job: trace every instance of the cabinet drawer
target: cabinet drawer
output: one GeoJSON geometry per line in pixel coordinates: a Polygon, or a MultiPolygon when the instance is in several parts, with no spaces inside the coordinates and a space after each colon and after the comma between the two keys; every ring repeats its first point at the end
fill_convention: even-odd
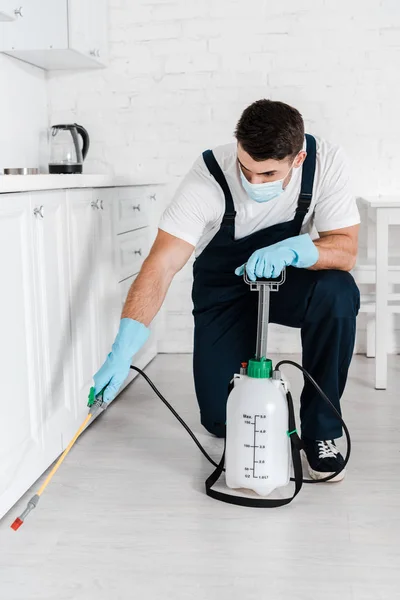
{"type": "Polygon", "coordinates": [[[117,236],[117,247],[119,271],[119,282],[139,272],[142,264],[148,253],[148,229],[144,227],[144,229],[123,234],[124,235],[117,236]]]}
{"type": "Polygon", "coordinates": [[[148,225],[148,204],[150,200],[151,193],[151,188],[141,186],[136,188],[122,188],[118,189],[118,197],[116,211],[116,233],[120,234],[140,228],[144,227],[148,225]]]}

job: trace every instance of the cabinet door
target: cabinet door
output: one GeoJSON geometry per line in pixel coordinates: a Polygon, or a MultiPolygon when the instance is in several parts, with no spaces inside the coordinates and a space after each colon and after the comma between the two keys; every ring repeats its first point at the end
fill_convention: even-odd
{"type": "Polygon", "coordinates": [[[116,237],[113,224],[113,207],[115,199],[116,190],[112,189],[95,191],[95,201],[99,207],[98,214],[98,223],[96,247],[96,274],[98,294],[98,318],[99,346],[101,363],[106,359],[118,330],[121,312],[120,303],[120,292],[118,284],[118,274],[116,266],[115,245],[116,237]]]}
{"type": "Polygon", "coordinates": [[[14,21],[1,25],[1,51],[22,51],[56,49],[63,49],[68,47],[67,6],[67,0],[30,0],[21,5],[12,0],[2,0],[1,5],[2,9],[14,15],[14,10],[21,8],[21,14],[16,16],[14,21]]]}
{"type": "MultiPolygon", "coordinates": [[[[67,204],[69,235],[70,284],[71,324],[74,369],[73,370],[74,388],[73,401],[76,424],[80,424],[87,412],[87,399],[93,376],[99,366],[98,315],[98,295],[96,275],[96,266],[95,245],[98,222],[97,205],[94,199],[93,190],[68,190],[67,195],[67,204]]],[[[74,432],[67,431],[65,435],[68,439],[74,432]]]]}
{"type": "Polygon", "coordinates": [[[70,48],[83,54],[89,56],[101,64],[106,64],[108,56],[108,0],[68,0],[69,14],[69,42],[70,48]]]}
{"type": "Polygon", "coordinates": [[[0,269],[1,275],[0,320],[1,341],[0,348],[1,390],[0,399],[0,515],[1,517],[41,474],[47,466],[43,446],[43,433],[39,403],[38,373],[39,369],[37,338],[37,316],[35,312],[35,298],[34,263],[32,252],[32,226],[33,217],[30,210],[29,195],[25,194],[0,195],[0,269]]]}
{"type": "Polygon", "coordinates": [[[73,427],[76,423],[74,415],[72,380],[72,357],[71,326],[69,304],[69,279],[66,192],[62,191],[36,192],[31,194],[31,207],[34,218],[34,258],[36,266],[36,273],[39,337],[41,418],[43,425],[44,444],[46,453],[55,457],[63,448],[62,432],[66,425],[73,427]]]}

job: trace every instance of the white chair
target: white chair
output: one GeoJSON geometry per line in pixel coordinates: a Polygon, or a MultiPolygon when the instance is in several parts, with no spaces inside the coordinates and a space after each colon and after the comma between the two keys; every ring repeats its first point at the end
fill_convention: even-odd
{"type": "MultiPolygon", "coordinates": [[[[368,316],[367,323],[366,354],[368,358],[376,358],[375,320],[376,306],[376,294],[375,293],[361,293],[361,300],[360,313],[366,313],[368,316]]],[[[370,261],[361,260],[352,271],[358,285],[376,285],[376,273],[375,264],[370,261]]],[[[393,293],[389,293],[388,298],[387,310],[389,314],[400,313],[400,294],[393,293]]],[[[400,284],[400,265],[389,265],[388,272],[388,276],[389,284],[400,284]]],[[[386,336],[388,332],[380,331],[378,335],[386,336]]]]}
{"type": "Polygon", "coordinates": [[[361,294],[361,305],[360,312],[367,313],[367,356],[375,358],[375,389],[387,389],[387,338],[389,327],[389,321],[388,316],[394,313],[400,313],[400,294],[394,292],[394,286],[400,284],[400,259],[389,256],[389,225],[400,225],[400,194],[399,197],[388,197],[358,198],[367,209],[367,245],[366,258],[360,257],[353,273],[358,285],[372,285],[376,288],[373,293],[361,294]]]}

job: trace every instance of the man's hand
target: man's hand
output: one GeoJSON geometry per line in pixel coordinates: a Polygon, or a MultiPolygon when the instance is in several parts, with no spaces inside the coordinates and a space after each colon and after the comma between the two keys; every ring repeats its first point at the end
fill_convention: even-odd
{"type": "Polygon", "coordinates": [[[239,276],[243,275],[245,266],[248,277],[252,282],[259,278],[277,278],[285,267],[292,266],[299,268],[308,268],[317,263],[319,256],[318,250],[308,234],[304,234],[296,237],[292,237],[262,249],[255,251],[251,256],[246,264],[239,267],[234,272],[239,276]]]}
{"type": "Polygon", "coordinates": [[[130,367],[133,356],[137,353],[148,339],[150,332],[148,328],[140,322],[127,318],[122,318],[120,324],[120,328],[110,352],[106,360],[98,372],[94,375],[95,391],[96,396],[104,389],[103,398],[104,402],[109,402],[114,399],[119,389],[129,374],[130,367]]]}

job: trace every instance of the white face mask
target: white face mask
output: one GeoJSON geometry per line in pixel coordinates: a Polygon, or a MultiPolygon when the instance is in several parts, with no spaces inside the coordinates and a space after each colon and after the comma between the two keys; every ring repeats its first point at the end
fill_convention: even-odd
{"type": "Polygon", "coordinates": [[[283,184],[286,178],[294,167],[294,163],[283,179],[265,183],[255,184],[249,182],[243,173],[242,169],[239,167],[243,187],[251,199],[259,203],[271,201],[283,193],[284,189],[283,184]]]}

